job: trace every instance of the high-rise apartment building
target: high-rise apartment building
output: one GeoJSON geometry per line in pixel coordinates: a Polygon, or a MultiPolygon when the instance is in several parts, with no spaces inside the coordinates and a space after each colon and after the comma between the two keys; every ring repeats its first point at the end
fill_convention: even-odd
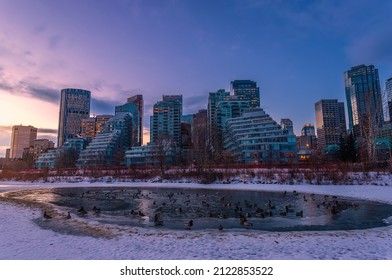
{"type": "Polygon", "coordinates": [[[163,100],[156,103],[153,107],[153,114],[150,119],[150,141],[153,143],[157,143],[160,139],[164,138],[173,141],[179,148],[181,145],[181,127],[182,105],[182,95],[163,95],[163,100]]]}
{"type": "Polygon", "coordinates": [[[37,137],[37,128],[30,126],[17,125],[12,127],[11,143],[10,152],[10,158],[23,158],[23,153],[25,148],[35,147],[34,146],[34,141],[37,137]]]}
{"type": "Polygon", "coordinates": [[[208,145],[212,151],[213,150],[215,145],[216,147],[217,139],[218,128],[217,125],[216,114],[217,104],[221,101],[223,101],[226,97],[230,96],[230,92],[227,92],[223,89],[219,89],[218,91],[214,92],[210,92],[208,98],[207,117],[208,145]]]}
{"type": "Polygon", "coordinates": [[[233,95],[238,96],[239,100],[249,101],[250,107],[253,108],[259,108],[260,106],[260,96],[259,87],[257,87],[257,83],[255,81],[247,80],[235,80],[231,82],[230,94],[233,95]]]}
{"type": "Polygon", "coordinates": [[[340,141],[340,136],[346,134],[346,125],[344,107],[344,103],[340,102],[336,99],[322,99],[315,104],[316,122],[317,135],[318,139],[318,144],[320,149],[324,150],[327,146],[336,144],[339,145],[340,141]]]}
{"type": "Polygon", "coordinates": [[[133,121],[132,146],[141,146],[143,143],[143,96],[141,95],[136,95],[128,98],[126,103],[122,105],[118,106],[115,107],[115,111],[116,115],[119,113],[129,113],[132,115],[133,121]]]}
{"type": "Polygon", "coordinates": [[[344,73],[345,81],[345,89],[349,123],[349,128],[355,137],[366,137],[370,129],[373,129],[382,126],[384,120],[383,113],[382,99],[378,71],[373,65],[365,66],[367,65],[359,65],[352,68],[344,73]]]}
{"type": "Polygon", "coordinates": [[[75,89],[69,88],[61,90],[61,96],[59,118],[58,141],[58,147],[61,147],[67,140],[78,137],[81,131],[81,120],[89,117],[90,113],[91,96],[91,92],[87,90],[79,89],[75,89]]]}

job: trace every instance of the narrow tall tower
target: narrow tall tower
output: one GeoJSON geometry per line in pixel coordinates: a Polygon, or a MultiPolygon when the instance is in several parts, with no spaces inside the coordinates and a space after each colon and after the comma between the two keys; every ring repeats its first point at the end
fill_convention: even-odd
{"type": "Polygon", "coordinates": [[[80,134],[81,130],[81,120],[89,117],[90,113],[91,96],[91,92],[87,90],[79,89],[75,89],[70,88],[66,89],[61,89],[61,96],[59,118],[58,141],[58,147],[60,147],[69,139],[75,138],[80,134]]]}

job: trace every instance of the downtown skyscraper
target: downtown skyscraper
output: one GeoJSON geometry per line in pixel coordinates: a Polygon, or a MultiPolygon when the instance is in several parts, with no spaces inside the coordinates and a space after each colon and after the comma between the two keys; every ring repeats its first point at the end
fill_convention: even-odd
{"type": "Polygon", "coordinates": [[[383,113],[382,98],[380,86],[378,70],[372,65],[367,66],[365,65],[359,65],[352,68],[344,73],[346,98],[349,124],[349,128],[355,137],[363,137],[367,138],[370,132],[376,128],[381,127],[384,121],[383,113]]]}
{"type": "Polygon", "coordinates": [[[390,120],[392,120],[392,77],[390,77],[385,83],[386,88],[385,86],[387,100],[389,115],[390,120]]]}
{"type": "Polygon", "coordinates": [[[78,137],[81,132],[81,120],[89,117],[90,113],[91,96],[91,92],[83,89],[78,89],[69,88],[61,90],[60,110],[59,115],[58,138],[58,147],[61,147],[67,140],[78,137]]]}

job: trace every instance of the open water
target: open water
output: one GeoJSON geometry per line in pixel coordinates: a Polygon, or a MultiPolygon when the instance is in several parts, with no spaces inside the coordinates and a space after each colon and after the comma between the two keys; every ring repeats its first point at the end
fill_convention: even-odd
{"type": "Polygon", "coordinates": [[[135,227],[154,227],[162,229],[189,230],[218,229],[231,230],[295,231],[318,230],[344,230],[361,229],[386,226],[391,219],[392,213],[392,205],[376,202],[349,198],[300,193],[296,192],[272,192],[258,191],[164,188],[89,188],[75,187],[25,191],[23,195],[25,199],[52,204],[64,213],[70,212],[71,216],[76,216],[106,225],[117,225],[135,227]]]}

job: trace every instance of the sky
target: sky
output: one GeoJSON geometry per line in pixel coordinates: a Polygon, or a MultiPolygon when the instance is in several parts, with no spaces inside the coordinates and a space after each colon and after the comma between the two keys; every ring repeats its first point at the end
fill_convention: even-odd
{"type": "Polygon", "coordinates": [[[295,134],[299,134],[303,125],[307,123],[315,124],[314,104],[321,99],[337,99],[345,102],[343,73],[358,64],[374,65],[379,70],[381,87],[385,88],[385,80],[392,76],[392,0],[321,0],[317,1],[249,0],[167,0],[56,0],[0,0],[0,158],[10,145],[12,125],[32,125],[38,128],[38,138],[51,138],[56,143],[58,123],[60,90],[64,88],[80,88],[92,91],[91,114],[114,114],[114,106],[123,104],[132,95],[143,94],[145,105],[144,121],[145,135],[149,135],[149,121],[153,104],[162,99],[162,94],[183,94],[183,114],[191,114],[207,107],[208,93],[223,89],[229,90],[231,81],[237,79],[255,80],[260,88],[261,107],[277,121],[283,118],[290,118],[294,123],[295,134]]]}

